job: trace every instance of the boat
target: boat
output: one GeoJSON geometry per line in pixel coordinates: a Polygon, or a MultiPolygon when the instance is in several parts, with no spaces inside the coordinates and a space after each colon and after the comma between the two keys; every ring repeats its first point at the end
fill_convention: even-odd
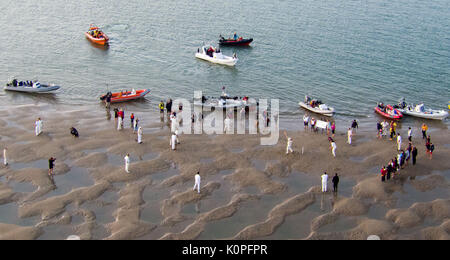
{"type": "Polygon", "coordinates": [[[303,108],[313,112],[319,114],[326,116],[333,116],[335,112],[334,108],[330,107],[323,103],[319,100],[315,99],[311,99],[310,97],[306,96],[304,102],[300,101],[299,104],[303,108]]]}
{"type": "Polygon", "coordinates": [[[448,117],[449,113],[447,111],[443,110],[435,110],[428,108],[425,107],[423,103],[415,105],[409,104],[406,103],[404,98],[403,98],[398,105],[397,105],[393,107],[399,110],[399,111],[405,115],[407,115],[426,119],[443,120],[448,117]]]}
{"type": "Polygon", "coordinates": [[[235,66],[238,60],[236,54],[233,54],[233,57],[231,57],[223,55],[220,49],[210,46],[206,45],[201,48],[198,49],[196,54],[195,55],[196,58],[202,59],[213,63],[230,66],[235,66]]]}
{"type": "Polygon", "coordinates": [[[92,25],[91,24],[89,31],[85,32],[85,35],[87,39],[94,43],[101,45],[106,45],[109,41],[109,39],[107,35],[97,27],[92,25]]]}
{"type": "Polygon", "coordinates": [[[59,89],[61,87],[56,85],[48,84],[42,84],[37,81],[33,82],[31,81],[23,82],[25,81],[20,81],[20,82],[15,79],[5,85],[4,90],[8,91],[12,91],[30,93],[50,93],[55,91],[59,89]]]}
{"type": "Polygon", "coordinates": [[[383,103],[379,102],[375,108],[374,108],[376,113],[380,114],[382,116],[392,120],[400,120],[403,116],[403,115],[399,110],[395,108],[390,105],[384,105],[383,103]]]}
{"type": "Polygon", "coordinates": [[[220,97],[215,97],[205,96],[194,98],[194,106],[201,106],[207,108],[220,108],[224,109],[231,108],[235,108],[255,106],[257,104],[255,103],[250,102],[249,97],[245,96],[246,97],[229,96],[225,91],[225,87],[222,88],[222,93],[220,97]]]}
{"type": "Polygon", "coordinates": [[[108,94],[111,96],[111,103],[125,102],[142,98],[150,92],[150,89],[134,90],[134,89],[130,91],[124,91],[112,93],[110,92],[101,96],[99,100],[105,100],[108,94]]]}
{"type": "Polygon", "coordinates": [[[245,39],[241,37],[235,40],[236,39],[230,38],[226,39],[220,35],[219,44],[223,46],[248,46],[253,40],[253,38],[251,38],[245,39]]]}

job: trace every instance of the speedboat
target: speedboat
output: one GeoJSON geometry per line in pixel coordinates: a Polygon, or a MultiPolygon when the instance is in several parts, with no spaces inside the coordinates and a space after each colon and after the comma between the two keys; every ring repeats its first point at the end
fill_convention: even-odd
{"type": "Polygon", "coordinates": [[[223,55],[220,49],[212,47],[213,46],[202,46],[204,47],[198,49],[196,54],[195,55],[196,58],[202,59],[213,63],[230,66],[235,66],[238,60],[236,54],[233,54],[233,57],[231,57],[223,55]]]}
{"type": "Polygon", "coordinates": [[[374,107],[375,112],[381,115],[382,116],[392,120],[400,120],[403,116],[403,115],[399,110],[395,108],[390,105],[384,105],[383,103],[379,102],[375,108],[374,107]]]}
{"type": "Polygon", "coordinates": [[[30,93],[49,93],[57,90],[61,87],[60,86],[44,84],[42,84],[37,81],[34,82],[30,81],[18,81],[14,78],[10,83],[7,83],[3,90],[12,91],[30,93]]]}
{"type": "Polygon", "coordinates": [[[315,99],[311,99],[310,97],[306,96],[304,102],[300,101],[299,104],[303,108],[313,112],[319,114],[326,116],[333,116],[335,112],[334,108],[330,107],[323,103],[319,100],[315,99]]]}
{"type": "Polygon", "coordinates": [[[255,106],[256,104],[249,101],[249,99],[247,96],[243,97],[236,97],[238,96],[232,97],[230,96],[224,91],[225,87],[223,87],[221,96],[219,97],[215,97],[205,96],[194,98],[194,106],[201,106],[207,108],[223,108],[221,109],[233,108],[246,107],[255,106]]]}
{"type": "Polygon", "coordinates": [[[393,107],[396,108],[401,112],[406,115],[422,118],[427,119],[443,120],[448,117],[449,113],[447,111],[443,110],[434,110],[429,108],[425,108],[424,104],[423,103],[416,105],[406,104],[404,97],[399,104],[393,107]]]}
{"type": "Polygon", "coordinates": [[[100,28],[92,25],[91,24],[89,31],[85,33],[86,38],[92,42],[97,44],[104,45],[108,43],[109,39],[107,35],[99,29],[100,28]]]}
{"type": "Polygon", "coordinates": [[[111,96],[111,103],[125,102],[142,98],[150,92],[150,89],[134,90],[134,89],[130,91],[124,91],[112,93],[110,92],[101,96],[99,100],[106,100],[108,94],[109,95],[111,96]]]}
{"type": "Polygon", "coordinates": [[[248,46],[253,40],[253,38],[251,38],[245,39],[241,37],[235,40],[236,39],[230,38],[226,39],[220,35],[219,44],[225,46],[248,46]]]}

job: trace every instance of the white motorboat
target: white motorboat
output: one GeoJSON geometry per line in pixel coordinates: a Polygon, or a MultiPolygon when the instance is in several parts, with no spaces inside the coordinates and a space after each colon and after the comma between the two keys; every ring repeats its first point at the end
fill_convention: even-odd
{"type": "Polygon", "coordinates": [[[449,114],[448,111],[442,110],[435,110],[428,108],[425,107],[423,103],[416,105],[408,105],[403,98],[400,103],[396,106],[395,107],[401,112],[406,115],[422,118],[426,119],[443,120],[448,117],[449,114]]]}
{"type": "Polygon", "coordinates": [[[313,99],[309,98],[311,97],[305,96],[305,100],[304,102],[300,101],[299,105],[304,108],[315,113],[320,114],[326,116],[333,116],[335,112],[334,108],[330,107],[320,101],[321,100],[313,99]]]}
{"type": "Polygon", "coordinates": [[[37,81],[35,82],[24,82],[20,81],[19,83],[16,79],[14,79],[4,87],[4,90],[8,91],[12,91],[30,93],[49,93],[57,90],[61,87],[59,86],[42,84],[37,81]]]}
{"type": "Polygon", "coordinates": [[[243,97],[243,98],[235,96],[236,97],[232,97],[225,93],[225,87],[222,88],[222,93],[220,97],[213,97],[205,96],[194,98],[194,106],[201,106],[207,108],[221,108],[225,109],[230,108],[247,107],[254,106],[257,104],[255,103],[250,102],[248,97],[243,97]]]}
{"type": "Polygon", "coordinates": [[[230,66],[235,66],[238,60],[237,56],[235,54],[231,57],[223,55],[220,49],[212,47],[213,46],[203,46],[202,48],[198,49],[196,54],[195,55],[196,58],[202,59],[213,63],[230,66]]]}

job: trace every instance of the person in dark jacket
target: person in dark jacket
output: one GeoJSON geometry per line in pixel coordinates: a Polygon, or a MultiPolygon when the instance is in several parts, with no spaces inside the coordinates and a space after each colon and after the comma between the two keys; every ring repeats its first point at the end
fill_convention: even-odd
{"type": "Polygon", "coordinates": [[[78,134],[77,128],[76,130],[73,126],[72,128],[71,126],[70,131],[72,135],[73,136],[77,138],[79,137],[79,132],[78,134]]]}
{"type": "Polygon", "coordinates": [[[412,161],[414,166],[416,164],[416,160],[418,153],[418,151],[416,147],[414,146],[412,149],[412,161]]]}
{"type": "Polygon", "coordinates": [[[338,188],[339,178],[337,173],[335,173],[335,175],[332,179],[333,187],[333,191],[336,192],[337,192],[338,188]]]}

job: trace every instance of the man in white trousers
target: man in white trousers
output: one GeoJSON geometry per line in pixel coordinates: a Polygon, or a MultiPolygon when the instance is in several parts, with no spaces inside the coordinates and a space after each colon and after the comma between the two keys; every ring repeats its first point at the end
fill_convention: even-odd
{"type": "Polygon", "coordinates": [[[128,152],[127,154],[124,158],[125,162],[125,170],[128,174],[129,172],[130,158],[128,152]]]}
{"type": "Polygon", "coordinates": [[[195,176],[195,182],[193,190],[194,190],[194,192],[197,187],[197,192],[200,193],[200,190],[201,178],[199,174],[199,172],[197,172],[197,174],[195,176]]]}
{"type": "Polygon", "coordinates": [[[35,132],[36,136],[40,135],[42,132],[43,124],[41,118],[40,119],[39,117],[35,123],[35,132]]]}
{"type": "Polygon", "coordinates": [[[292,138],[287,136],[287,132],[286,131],[284,132],[286,139],[287,137],[287,141],[286,154],[293,153],[293,147],[292,149],[293,144],[293,140],[292,138]]]}
{"type": "MultiPolygon", "coordinates": [[[[123,128],[123,120],[121,116],[119,116],[118,119],[118,123],[117,130],[122,130],[123,128]]],[[[122,111],[121,109],[120,111],[122,111]]]]}
{"type": "Polygon", "coordinates": [[[322,192],[327,192],[327,186],[328,176],[326,172],[321,176],[322,182],[322,192]]]}
{"type": "Polygon", "coordinates": [[[330,138],[330,143],[333,156],[336,157],[336,152],[337,146],[334,140],[330,138]]]}
{"type": "Polygon", "coordinates": [[[5,147],[3,151],[4,166],[7,166],[8,165],[7,154],[7,147],[5,147]]]}
{"type": "Polygon", "coordinates": [[[402,138],[400,134],[398,134],[397,139],[398,151],[402,150],[401,149],[402,143],[402,138]]]}
{"type": "Polygon", "coordinates": [[[348,134],[348,142],[347,140],[348,144],[350,144],[351,146],[352,140],[353,133],[351,128],[349,128],[348,131],[347,136],[348,134]]]}
{"type": "Polygon", "coordinates": [[[142,144],[142,136],[143,132],[142,127],[139,127],[138,131],[137,132],[137,140],[138,144],[142,144]]]}
{"type": "Polygon", "coordinates": [[[172,150],[176,150],[177,139],[177,135],[174,133],[173,132],[170,140],[170,145],[172,150]]]}

